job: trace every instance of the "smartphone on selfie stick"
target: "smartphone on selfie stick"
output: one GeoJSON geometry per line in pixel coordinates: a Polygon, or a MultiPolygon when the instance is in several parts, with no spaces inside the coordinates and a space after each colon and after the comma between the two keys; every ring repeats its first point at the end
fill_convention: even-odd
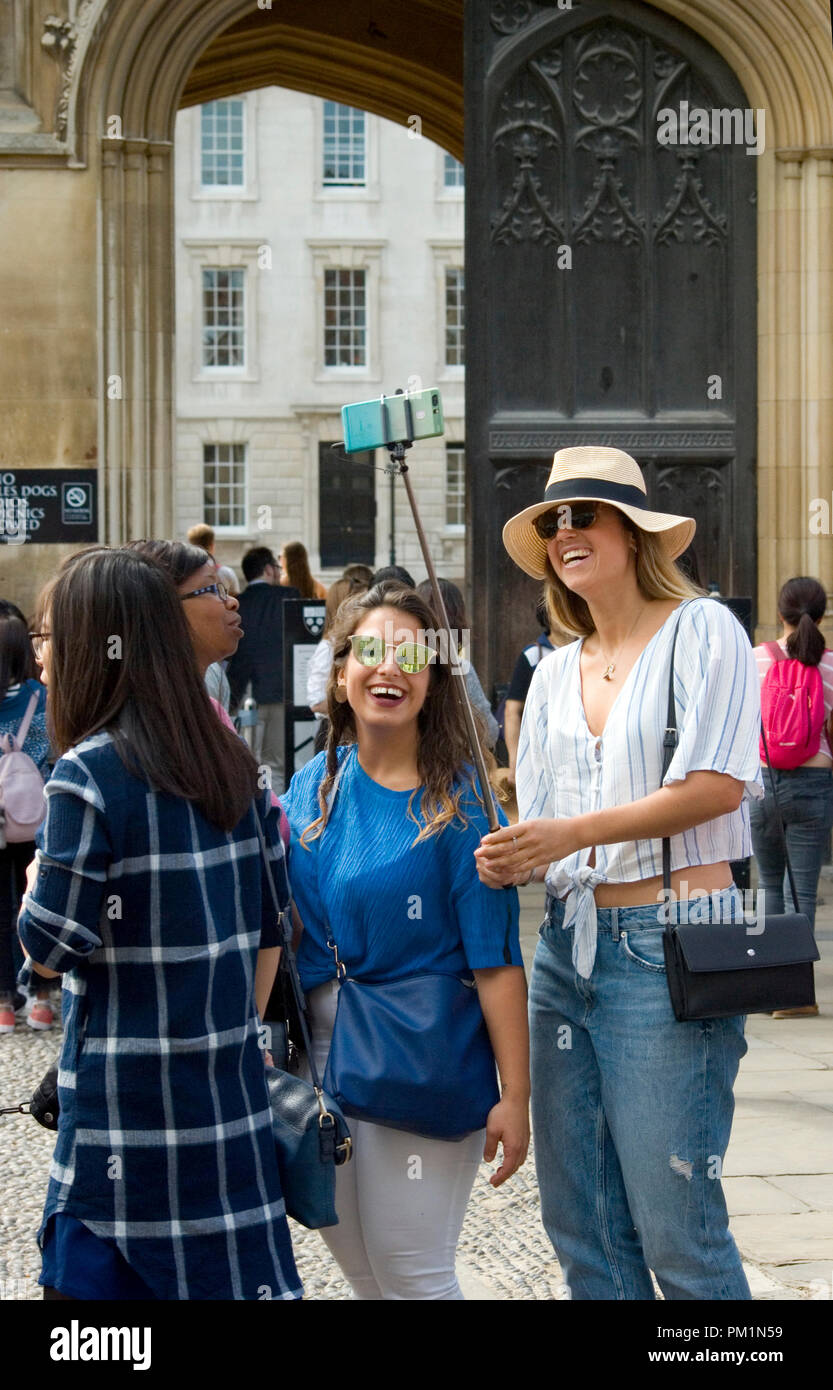
{"type": "Polygon", "coordinates": [[[342,411],[345,454],[383,447],[389,452],[392,472],[402,475],[431,586],[437,613],[448,635],[448,650],[457,681],[456,687],[461,703],[471,751],[479,782],[490,831],[499,830],[499,823],[475,723],[472,707],[446,610],[409,477],[405,454],[416,439],[442,435],[444,431],[441,395],[436,387],[410,394],[397,391],[394,396],[343,406],[342,411]]]}

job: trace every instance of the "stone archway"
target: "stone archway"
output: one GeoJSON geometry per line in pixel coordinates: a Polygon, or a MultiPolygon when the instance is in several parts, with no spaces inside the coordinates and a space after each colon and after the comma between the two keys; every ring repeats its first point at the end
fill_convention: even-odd
{"type": "MultiPolygon", "coordinates": [[[[427,135],[461,155],[463,118],[462,33],[465,0],[374,0],[371,22],[366,0],[274,0],[273,10],[247,0],[57,0],[53,8],[74,18],[43,17],[44,5],[14,7],[29,26],[19,48],[43,130],[33,130],[22,120],[12,135],[0,129],[0,296],[5,310],[0,348],[0,397],[5,427],[0,456],[3,466],[100,466],[104,499],[102,534],[108,539],[171,527],[173,242],[171,143],[177,107],[268,80],[351,101],[403,122],[415,109],[427,135]]],[[[734,69],[752,104],[767,110],[767,151],[759,160],[758,458],[759,606],[763,619],[773,618],[776,580],[786,572],[816,572],[833,590],[833,555],[827,538],[808,534],[808,501],[833,489],[833,54],[825,0],[653,0],[653,5],[700,33],[734,69]]],[[[500,34],[554,11],[557,0],[481,0],[500,34]]],[[[54,567],[57,551],[30,547],[3,556],[21,594],[54,567]]],[[[476,54],[468,54],[468,89],[480,81],[476,54]]]]}

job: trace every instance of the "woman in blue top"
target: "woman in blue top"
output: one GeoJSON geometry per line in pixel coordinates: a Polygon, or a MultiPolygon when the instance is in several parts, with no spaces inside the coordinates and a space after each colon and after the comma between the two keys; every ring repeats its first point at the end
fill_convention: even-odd
{"type": "Polygon", "coordinates": [[[326,943],[326,918],[351,975],[386,982],[422,971],[474,973],[503,1086],[502,1100],[489,1112],[487,1127],[458,1142],[430,1139],[353,1119],[354,1161],[337,1171],[336,1208],[340,1224],[321,1233],[359,1299],[462,1299],[454,1268],[456,1246],[481,1153],[490,1162],[502,1142],[503,1164],[490,1180],[498,1186],[524,1162],[528,1144],[529,1085],[525,985],[519,946],[517,892],[496,892],[479,884],[472,853],[489,825],[467,768],[469,753],[450,668],[436,661],[415,672],[398,644],[419,642],[438,625],[432,611],[416,593],[396,586],[380,585],[346,604],[332,636],[334,657],[327,691],[330,722],[327,748],[295,775],[282,802],[290,820],[293,891],[305,927],[297,959],[308,996],[316,1057],[323,1073],[336,1007],[335,960],[326,943]],[[323,815],[338,766],[343,769],[329,814],[323,815]]]}
{"type": "Polygon", "coordinates": [[[280,938],[260,847],[260,821],[283,907],[289,902],[284,856],[271,796],[257,790],[257,766],[242,741],[218,721],[198,671],[180,596],[156,562],[133,552],[98,549],[72,559],[51,590],[39,640],[58,761],[47,788],[47,809],[20,921],[21,940],[40,976],[63,975],[65,1034],[59,1064],[59,1126],[41,1232],[45,1297],[199,1300],[299,1299],[301,1291],[293,1260],[272,1134],[258,1019],[274,979],[280,938]]]}
{"type": "MultiPolygon", "coordinates": [[[[32,698],[36,703],[21,750],[33,760],[45,781],[49,775],[50,744],[46,726],[46,691],[36,678],[36,669],[31,644],[23,616],[14,604],[0,600],[0,735],[16,736],[24,720],[32,698]]],[[[16,972],[13,954],[14,926],[25,886],[26,869],[35,854],[34,839],[7,844],[0,848],[0,1034],[13,1033],[15,1025],[14,998],[16,972]]],[[[28,1003],[26,1021],[35,1030],[48,1030],[54,1021],[49,999],[49,990],[42,981],[36,995],[28,1003]]]]}

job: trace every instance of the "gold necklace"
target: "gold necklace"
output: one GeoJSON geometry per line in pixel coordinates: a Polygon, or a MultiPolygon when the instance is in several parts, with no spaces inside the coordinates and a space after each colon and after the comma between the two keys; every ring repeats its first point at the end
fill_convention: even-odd
{"type": "Polygon", "coordinates": [[[608,659],[600,643],[600,653],[607,664],[601,678],[611,682],[616,667],[616,663],[624,647],[634,632],[641,617],[644,612],[647,605],[644,605],[639,611],[635,620],[631,628],[625,638],[620,645],[612,659],[608,659]]]}

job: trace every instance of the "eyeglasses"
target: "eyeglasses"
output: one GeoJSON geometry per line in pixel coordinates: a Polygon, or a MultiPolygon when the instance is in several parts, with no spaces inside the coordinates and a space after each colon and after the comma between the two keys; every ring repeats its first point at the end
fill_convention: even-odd
{"type": "Polygon", "coordinates": [[[394,650],[394,659],[402,671],[407,674],[419,674],[436,658],[436,651],[419,643],[405,641],[397,645],[386,644],[382,638],[372,635],[353,635],[350,639],[353,655],[359,663],[368,668],[375,667],[382,663],[388,650],[394,650]]]}
{"type": "Polygon", "coordinates": [[[51,639],[51,633],[28,632],[36,658],[40,659],[44,643],[51,639]]]}
{"type": "Polygon", "coordinates": [[[563,504],[539,515],[532,522],[538,536],[547,541],[551,540],[561,530],[582,530],[590,528],[598,518],[598,503],[590,501],[573,505],[563,504]]]}
{"type": "Polygon", "coordinates": [[[230,596],[229,590],[220,582],[216,582],[198,589],[187,594],[179,596],[183,601],[195,597],[210,593],[214,595],[224,603],[230,596]]]}

